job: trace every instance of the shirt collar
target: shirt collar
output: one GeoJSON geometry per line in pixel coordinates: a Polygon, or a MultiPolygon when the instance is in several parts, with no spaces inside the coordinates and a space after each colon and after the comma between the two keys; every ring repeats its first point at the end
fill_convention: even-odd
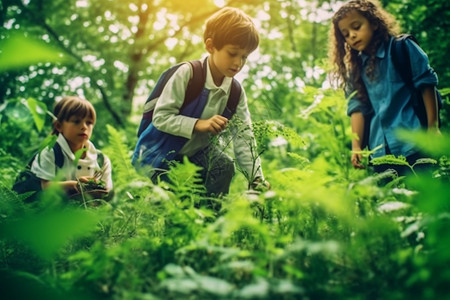
{"type": "MultiPolygon", "coordinates": [[[[57,141],[61,147],[61,148],[67,155],[67,156],[73,160],[75,160],[75,155],[70,148],[70,147],[67,141],[62,133],[58,134],[57,141]]],[[[84,159],[96,159],[95,154],[96,156],[96,152],[95,148],[90,140],[89,140],[86,146],[87,147],[86,158],[84,159]]]]}
{"type": "MultiPolygon", "coordinates": [[[[375,57],[380,58],[378,59],[382,59],[385,57],[386,53],[386,43],[384,42],[379,45],[379,46],[376,53],[375,52],[375,57]]],[[[369,56],[362,52],[359,53],[359,54],[362,60],[362,64],[365,65],[366,62],[369,57],[369,56]]]]}
{"type": "Polygon", "coordinates": [[[231,83],[233,78],[229,77],[225,77],[221,85],[219,86],[218,86],[214,83],[210,68],[210,64],[209,63],[210,57],[207,57],[209,58],[205,61],[207,64],[207,74],[206,78],[205,87],[209,90],[222,90],[226,95],[230,90],[231,83]]]}

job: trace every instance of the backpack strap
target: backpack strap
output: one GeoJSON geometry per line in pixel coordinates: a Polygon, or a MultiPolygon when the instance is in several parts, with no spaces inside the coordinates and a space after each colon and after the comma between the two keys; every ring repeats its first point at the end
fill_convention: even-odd
{"type": "Polygon", "coordinates": [[[207,57],[203,62],[203,63],[199,60],[189,61],[193,71],[193,75],[189,81],[185,94],[185,98],[182,106],[180,109],[180,111],[198,97],[202,91],[204,87],[206,81],[207,67],[207,57]]]}
{"type": "Polygon", "coordinates": [[[53,147],[55,159],[55,166],[61,169],[62,168],[64,163],[64,159],[61,147],[58,142],[55,142],[54,146],[53,147]]]}
{"type": "MultiPolygon", "coordinates": [[[[409,34],[402,34],[394,38],[391,49],[391,53],[393,64],[395,68],[399,73],[402,79],[410,90],[411,90],[413,95],[412,99],[413,103],[413,107],[422,127],[427,128],[427,120],[426,109],[423,100],[421,92],[414,87],[412,76],[412,69],[410,55],[406,44],[406,40],[409,39],[418,45],[419,45],[418,41],[413,35],[409,34]]],[[[438,126],[441,127],[441,120],[439,117],[439,111],[442,107],[442,99],[441,95],[435,87],[435,93],[437,102],[438,112],[438,126]]]]}
{"type": "Polygon", "coordinates": [[[97,161],[100,168],[102,168],[104,165],[104,160],[105,162],[104,155],[101,151],[98,151],[97,154],[97,161]]]}
{"type": "Polygon", "coordinates": [[[417,40],[412,35],[408,34],[402,34],[396,37],[395,37],[392,43],[391,52],[392,60],[395,68],[399,73],[403,80],[409,88],[414,89],[414,85],[412,79],[412,70],[409,52],[407,48],[406,41],[407,39],[411,39],[413,41],[418,44],[417,40]]]}
{"type": "MultiPolygon", "coordinates": [[[[60,169],[63,167],[64,163],[64,159],[62,149],[59,143],[57,142],[56,141],[53,147],[55,158],[55,167],[59,168],[60,169]]],[[[97,161],[100,168],[102,168],[104,164],[104,154],[100,151],[98,151],[97,156],[97,161]]]]}
{"type": "Polygon", "coordinates": [[[412,98],[412,106],[420,122],[422,127],[427,127],[427,120],[426,111],[422,97],[420,91],[416,90],[413,83],[412,76],[412,69],[410,55],[406,44],[406,40],[410,39],[417,43],[416,39],[412,35],[408,34],[401,34],[393,39],[391,48],[391,52],[392,60],[394,67],[400,75],[403,81],[411,92],[412,98]]]}
{"type": "MultiPolygon", "coordinates": [[[[62,149],[59,143],[57,142],[56,141],[53,147],[55,159],[54,162],[56,167],[60,169],[63,167],[64,163],[64,159],[62,149]]],[[[98,151],[97,157],[97,161],[99,165],[100,169],[104,164],[104,154],[100,151],[98,151]]],[[[34,161],[34,156],[33,159],[34,161]]]]}
{"type": "Polygon", "coordinates": [[[231,119],[232,117],[236,112],[237,106],[239,102],[242,89],[240,83],[234,78],[233,77],[232,81],[230,93],[225,110],[222,114],[222,116],[226,117],[227,119],[231,119]]]}
{"type": "MultiPolygon", "coordinates": [[[[192,67],[193,71],[193,75],[188,84],[185,95],[185,99],[182,107],[180,110],[196,99],[203,89],[206,81],[207,69],[207,58],[205,58],[202,64],[200,60],[189,61],[192,67]]],[[[229,119],[235,114],[242,90],[240,83],[233,77],[232,81],[230,93],[225,110],[222,114],[225,117],[229,119]]]]}
{"type": "MultiPolygon", "coordinates": [[[[156,85],[147,99],[144,105],[144,111],[141,122],[138,129],[137,136],[139,137],[142,133],[150,124],[152,122],[154,109],[157,101],[163,90],[167,82],[178,69],[182,65],[186,63],[180,63],[171,67],[164,72],[163,72],[158,80],[156,85]]],[[[203,89],[206,79],[206,58],[202,66],[201,60],[188,61],[193,70],[193,74],[188,83],[186,90],[183,104],[180,110],[196,99],[203,89]]]]}
{"type": "MultiPolygon", "coordinates": [[[[64,159],[61,146],[60,147],[59,143],[55,142],[55,143],[52,148],[53,148],[54,152],[54,158],[55,168],[62,168],[64,164],[64,159]]],[[[35,159],[39,154],[39,152],[34,154],[27,164],[26,168],[29,169],[31,169],[32,164],[35,159]]]]}

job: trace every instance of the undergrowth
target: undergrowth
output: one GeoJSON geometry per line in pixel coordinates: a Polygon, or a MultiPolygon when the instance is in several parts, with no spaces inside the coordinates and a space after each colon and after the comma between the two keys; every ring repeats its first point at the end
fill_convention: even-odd
{"type": "MultiPolygon", "coordinates": [[[[124,133],[108,126],[109,144],[104,150],[113,164],[114,197],[98,206],[86,206],[75,203],[69,204],[59,190],[45,190],[36,204],[24,204],[23,199],[10,190],[13,172],[10,168],[0,182],[0,267],[2,294],[17,298],[112,299],[416,299],[442,299],[450,295],[447,285],[450,275],[446,269],[450,259],[448,184],[448,136],[435,137],[426,143],[438,145],[431,148],[430,156],[437,157],[438,168],[432,179],[419,173],[397,178],[393,173],[373,174],[368,170],[357,171],[348,167],[348,125],[332,104],[318,104],[317,109],[308,112],[312,127],[321,124],[318,134],[298,135],[295,130],[273,121],[261,121],[254,124],[258,149],[254,149],[255,157],[262,159],[266,178],[271,182],[272,189],[260,192],[248,190],[245,174],[237,174],[232,184],[230,195],[220,198],[206,198],[198,174],[198,168],[187,160],[173,165],[167,174],[170,183],[162,181],[156,184],[143,174],[138,173],[130,164],[131,144],[124,133]],[[394,179],[387,185],[379,184],[386,178],[394,179]],[[336,118],[323,123],[323,116],[336,118]]],[[[402,158],[385,157],[385,161],[405,163],[402,158]]],[[[419,134],[406,137],[418,140],[426,139],[419,134]]],[[[325,100],[334,103],[335,95],[325,100]]]]}

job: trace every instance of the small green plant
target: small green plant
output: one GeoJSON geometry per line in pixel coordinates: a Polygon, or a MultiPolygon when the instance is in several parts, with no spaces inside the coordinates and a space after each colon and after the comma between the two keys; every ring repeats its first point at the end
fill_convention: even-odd
{"type": "Polygon", "coordinates": [[[416,177],[418,175],[417,174],[414,169],[417,165],[426,164],[437,164],[437,160],[430,158],[426,158],[418,159],[415,163],[411,165],[409,164],[404,156],[386,155],[385,156],[374,158],[371,160],[372,164],[376,165],[380,165],[387,164],[396,165],[407,166],[416,177]]]}

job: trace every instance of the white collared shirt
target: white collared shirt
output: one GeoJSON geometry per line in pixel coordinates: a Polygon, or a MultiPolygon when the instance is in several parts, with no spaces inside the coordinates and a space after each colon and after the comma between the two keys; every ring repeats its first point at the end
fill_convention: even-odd
{"type": "MultiPolygon", "coordinates": [[[[194,126],[198,119],[185,116],[179,114],[180,109],[183,104],[186,88],[193,72],[190,64],[184,64],[178,69],[168,81],[159,98],[154,111],[153,120],[153,125],[158,129],[164,132],[189,139],[180,152],[180,154],[190,156],[209,145],[211,141],[211,135],[208,133],[194,132],[194,126]]],[[[232,79],[231,77],[225,77],[220,87],[214,83],[211,73],[209,64],[208,62],[205,88],[210,91],[207,102],[200,119],[208,119],[215,115],[221,115],[225,108],[230,94],[232,79]]],[[[235,157],[240,167],[248,174],[254,174],[262,178],[263,176],[259,157],[252,159],[252,152],[250,147],[256,147],[255,139],[251,130],[245,130],[237,134],[233,141],[235,157]]],[[[247,129],[251,128],[251,119],[247,104],[247,100],[244,88],[242,90],[236,112],[236,117],[240,118],[244,123],[247,129]]]]}
{"type": "Polygon", "coordinates": [[[62,134],[58,134],[57,143],[61,146],[64,162],[63,167],[59,171],[55,165],[55,156],[53,148],[50,149],[46,148],[39,153],[34,160],[31,167],[31,171],[40,179],[52,181],[57,177],[55,172],[60,172],[61,180],[77,180],[77,178],[84,176],[93,176],[96,170],[97,170],[104,166],[105,171],[103,175],[100,179],[105,182],[105,186],[107,190],[111,190],[113,186],[111,175],[111,163],[108,157],[104,154],[104,165],[99,167],[97,160],[98,152],[92,142],[88,141],[87,149],[85,158],[80,158],[76,166],[74,165],[75,159],[75,155],[70,148],[66,140],[62,134]]]}

